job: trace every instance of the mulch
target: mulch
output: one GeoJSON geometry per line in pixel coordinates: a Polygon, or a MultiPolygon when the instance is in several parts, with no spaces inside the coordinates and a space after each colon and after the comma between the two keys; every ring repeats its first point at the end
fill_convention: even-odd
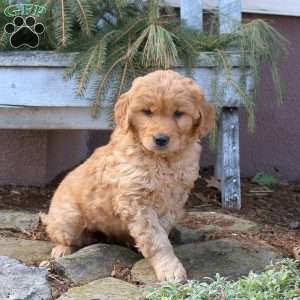
{"type": "MultiPolygon", "coordinates": [[[[209,186],[211,180],[216,180],[207,174],[197,181],[194,189],[187,204],[187,210],[213,211],[232,215],[253,221],[261,225],[262,229],[256,233],[250,232],[246,234],[241,234],[235,233],[230,236],[234,238],[250,240],[260,240],[265,241],[281,250],[287,256],[293,257],[293,249],[300,245],[300,183],[283,183],[268,187],[260,186],[249,179],[242,179],[242,207],[240,211],[223,209],[221,205],[221,195],[218,188],[209,186]]],[[[214,236],[210,238],[221,238],[225,235],[231,235],[227,233],[220,236],[214,236]]]]}

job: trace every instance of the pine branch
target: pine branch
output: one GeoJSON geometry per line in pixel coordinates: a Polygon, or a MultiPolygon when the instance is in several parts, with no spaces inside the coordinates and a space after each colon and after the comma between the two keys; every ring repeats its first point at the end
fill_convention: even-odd
{"type": "MultiPolygon", "coordinates": [[[[113,71],[119,64],[127,58],[129,57],[125,56],[122,56],[124,57],[121,57],[113,63],[105,73],[101,79],[101,82],[96,90],[95,99],[93,102],[93,107],[98,107],[100,103],[102,93],[107,82],[113,71]]],[[[95,113],[93,116],[95,117],[95,113]]]]}
{"type": "Polygon", "coordinates": [[[95,55],[97,52],[98,47],[95,47],[92,51],[88,52],[88,60],[84,67],[80,71],[78,75],[77,86],[76,91],[76,95],[81,96],[86,88],[86,85],[91,74],[90,75],[92,67],[95,60],[95,55]]]}
{"type": "Polygon", "coordinates": [[[84,55],[79,61],[78,66],[77,64],[78,70],[76,94],[82,96],[85,90],[90,77],[94,71],[101,72],[102,67],[105,61],[106,55],[106,42],[103,40],[101,40],[84,55]]]}
{"type": "Polygon", "coordinates": [[[105,40],[101,40],[99,43],[98,48],[99,46],[99,54],[97,56],[95,64],[95,71],[98,73],[100,73],[104,64],[105,64],[107,48],[107,44],[105,40]]]}
{"type": "Polygon", "coordinates": [[[65,17],[66,19],[65,12],[65,0],[60,0],[61,6],[61,46],[62,48],[66,47],[67,40],[66,35],[66,30],[65,17]]]}
{"type": "Polygon", "coordinates": [[[67,5],[67,0],[58,0],[59,2],[59,6],[57,9],[58,13],[57,11],[56,22],[56,29],[55,33],[57,41],[58,47],[59,48],[65,48],[67,47],[70,40],[70,27],[71,23],[70,16],[67,5]]]}
{"type": "MultiPolygon", "coordinates": [[[[94,98],[93,104],[94,112],[101,107],[101,98],[110,88],[110,95],[116,96],[120,94],[128,82],[140,72],[154,68],[169,68],[180,59],[188,67],[193,66],[200,53],[209,51],[215,54],[218,71],[224,72],[223,84],[218,84],[212,89],[218,99],[224,97],[224,91],[226,87],[231,86],[239,96],[248,113],[249,127],[254,128],[254,112],[256,91],[260,80],[260,63],[266,63],[270,66],[273,80],[277,95],[280,102],[283,97],[278,69],[278,63],[285,51],[286,40],[268,24],[260,19],[241,25],[231,34],[218,34],[216,30],[216,19],[213,19],[213,25],[209,28],[209,32],[197,32],[182,26],[171,10],[166,9],[165,14],[159,16],[159,0],[142,1],[118,0],[75,0],[71,6],[71,0],[51,0],[55,3],[59,2],[60,6],[55,9],[61,13],[58,23],[57,35],[60,47],[73,47],[81,52],[76,62],[68,71],[70,75],[75,75],[77,82],[77,94],[82,95],[85,91],[88,83],[91,79],[93,74],[97,74],[99,79],[94,87],[94,98]],[[226,48],[237,49],[241,56],[240,66],[241,74],[240,81],[235,78],[232,71],[233,67],[227,57],[226,48]],[[247,77],[250,72],[253,76],[255,84],[253,91],[247,90],[247,77]],[[85,38],[89,36],[92,42],[86,41],[86,47],[82,47],[81,39],[82,35],[70,34],[76,28],[85,38]],[[94,36],[90,36],[94,30],[93,25],[97,16],[103,20],[97,24],[98,33],[94,36]],[[114,21],[106,22],[107,16],[114,21]]],[[[56,8],[54,3],[51,8],[56,8]]]]}
{"type": "Polygon", "coordinates": [[[0,41],[0,49],[3,49],[7,47],[8,42],[9,38],[8,40],[8,34],[3,30],[2,34],[1,32],[0,41]]]}
{"type": "Polygon", "coordinates": [[[86,35],[87,36],[89,37],[95,29],[93,12],[88,1],[84,0],[75,0],[75,4],[74,8],[77,7],[75,8],[77,9],[73,9],[75,15],[76,15],[78,22],[86,35]]]}
{"type": "Polygon", "coordinates": [[[121,79],[119,86],[118,93],[118,98],[121,95],[122,91],[125,81],[128,69],[129,61],[127,60],[124,66],[121,79]]]}
{"type": "Polygon", "coordinates": [[[126,80],[126,76],[128,71],[128,67],[130,63],[130,43],[128,46],[127,56],[126,54],[126,60],[124,65],[122,74],[118,90],[117,96],[119,97],[121,94],[126,80]]]}
{"type": "Polygon", "coordinates": [[[148,34],[146,42],[143,53],[143,64],[145,67],[149,67],[153,66],[157,67],[170,68],[171,64],[177,62],[178,58],[178,54],[177,49],[174,42],[175,35],[158,25],[150,25],[148,29],[148,34]]]}

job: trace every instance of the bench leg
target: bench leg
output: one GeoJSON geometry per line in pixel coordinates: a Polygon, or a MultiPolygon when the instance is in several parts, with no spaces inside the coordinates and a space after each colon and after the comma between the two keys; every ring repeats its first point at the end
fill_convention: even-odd
{"type": "Polygon", "coordinates": [[[239,117],[237,108],[223,108],[220,117],[220,126],[218,140],[217,159],[215,169],[215,176],[220,179],[221,183],[222,203],[223,208],[232,209],[241,209],[241,196],[240,173],[239,128],[239,117]]]}

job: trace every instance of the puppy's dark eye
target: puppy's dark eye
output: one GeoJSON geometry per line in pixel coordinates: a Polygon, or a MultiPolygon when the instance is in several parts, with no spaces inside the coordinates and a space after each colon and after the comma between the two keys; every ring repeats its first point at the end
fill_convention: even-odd
{"type": "Polygon", "coordinates": [[[148,109],[144,109],[143,112],[146,116],[151,116],[152,115],[152,111],[148,109]]]}
{"type": "Polygon", "coordinates": [[[184,113],[179,111],[175,111],[174,116],[176,119],[177,119],[183,116],[184,114],[184,113]]]}

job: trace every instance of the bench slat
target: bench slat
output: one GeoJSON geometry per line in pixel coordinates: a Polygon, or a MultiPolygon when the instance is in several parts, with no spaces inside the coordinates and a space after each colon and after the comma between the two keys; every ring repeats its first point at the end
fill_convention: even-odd
{"type": "Polygon", "coordinates": [[[69,108],[56,108],[38,107],[34,108],[0,107],[0,129],[10,129],[33,130],[59,130],[63,129],[76,130],[88,130],[111,129],[110,123],[106,117],[107,115],[103,112],[95,119],[91,118],[89,108],[67,107],[69,108]]]}
{"type": "MultiPolygon", "coordinates": [[[[8,56],[2,53],[0,55],[0,88],[1,92],[0,105],[5,105],[43,107],[89,107],[92,100],[92,91],[89,87],[93,85],[92,79],[84,97],[80,97],[75,95],[76,83],[74,79],[68,80],[63,80],[63,72],[74,55],[58,54],[54,52],[37,52],[32,56],[30,51],[26,52],[15,52],[8,61],[5,60],[8,56]],[[33,63],[33,57],[38,57],[39,63],[33,63]],[[52,61],[52,57],[54,62],[51,67],[48,63],[52,61]],[[45,58],[44,65],[41,64],[45,58]],[[10,66],[8,62],[13,63],[10,66]]],[[[212,95],[212,87],[211,82],[218,82],[219,86],[227,85],[222,75],[217,75],[214,57],[209,54],[203,54],[202,58],[192,70],[193,77],[203,89],[209,101],[215,100],[212,95]]],[[[238,95],[234,89],[228,89],[224,95],[221,106],[239,106],[240,104],[238,95]]],[[[239,56],[237,53],[230,53],[229,58],[234,65],[238,66],[239,56]]],[[[189,75],[182,64],[179,64],[173,68],[184,75],[189,75]]],[[[239,68],[234,67],[232,72],[234,77],[238,82],[240,75],[239,68]]],[[[102,105],[105,106],[110,102],[106,100],[112,97],[108,93],[107,97],[103,97],[102,105]]]]}
{"type": "Polygon", "coordinates": [[[241,7],[241,1],[239,0],[219,0],[219,21],[220,27],[219,29],[220,33],[230,33],[234,31],[236,27],[240,25],[242,20],[241,7]]]}
{"type": "Polygon", "coordinates": [[[180,10],[181,12],[181,18],[186,24],[188,26],[195,29],[199,29],[202,30],[203,26],[203,11],[202,0],[181,0],[180,10]]]}

